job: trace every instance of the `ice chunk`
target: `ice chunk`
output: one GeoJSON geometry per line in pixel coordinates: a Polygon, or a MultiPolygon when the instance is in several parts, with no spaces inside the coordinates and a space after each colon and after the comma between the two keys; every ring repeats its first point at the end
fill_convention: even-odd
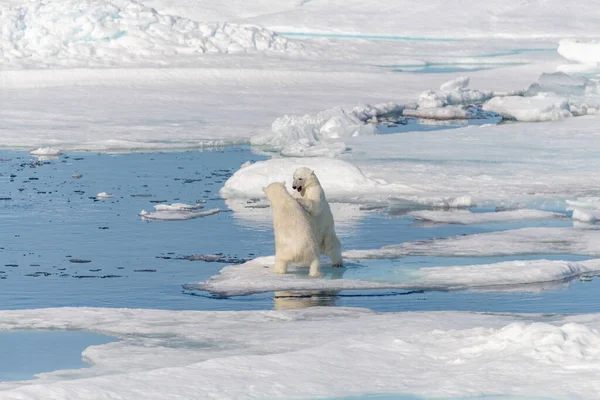
{"type": "Polygon", "coordinates": [[[538,95],[530,97],[512,96],[492,98],[483,105],[483,109],[487,111],[495,112],[506,118],[526,122],[533,122],[559,120],[572,116],[569,107],[567,99],[544,93],[539,93],[538,95]]]}
{"type": "Polygon", "coordinates": [[[564,39],[559,42],[558,53],[568,60],[595,66],[600,64],[600,42],[595,40],[585,41],[568,39],[564,39]]]}
{"type": "Polygon", "coordinates": [[[115,196],[111,194],[106,192],[101,192],[96,195],[97,200],[98,199],[107,199],[112,198],[115,196]]]}
{"type": "Polygon", "coordinates": [[[58,156],[62,153],[59,149],[51,147],[43,147],[30,151],[30,154],[34,156],[58,156]]]}
{"type": "Polygon", "coordinates": [[[473,213],[467,210],[453,211],[425,210],[413,211],[406,214],[418,220],[430,221],[435,223],[456,224],[475,224],[499,222],[511,221],[532,220],[558,218],[564,217],[563,214],[538,210],[523,209],[521,210],[494,212],[478,213],[473,213]]]}
{"type": "Polygon", "coordinates": [[[208,209],[210,210],[202,211],[185,210],[175,211],[170,210],[168,211],[160,211],[150,212],[142,210],[139,215],[145,220],[155,220],[172,221],[187,220],[199,218],[215,214],[220,212],[220,209],[208,209]]]}
{"type": "Polygon", "coordinates": [[[442,84],[439,91],[426,91],[421,94],[418,101],[419,108],[438,108],[450,105],[466,105],[476,103],[480,103],[493,97],[494,93],[490,91],[483,91],[468,89],[469,81],[469,77],[463,76],[442,84]]]}
{"type": "Polygon", "coordinates": [[[584,222],[592,223],[596,222],[600,220],[600,210],[592,210],[574,209],[572,215],[573,220],[584,222]]]}
{"type": "Polygon", "coordinates": [[[390,115],[400,115],[406,106],[402,105],[392,102],[387,102],[373,105],[367,104],[360,106],[355,107],[352,112],[358,119],[364,122],[371,120],[376,120],[382,117],[390,115]]]}
{"type": "Polygon", "coordinates": [[[335,139],[342,139],[362,135],[373,135],[377,132],[374,125],[365,123],[352,113],[347,112],[338,107],[323,111],[315,115],[293,116],[286,115],[275,120],[272,125],[271,133],[252,137],[250,142],[255,146],[261,146],[274,151],[280,151],[285,149],[288,154],[300,152],[289,149],[298,143],[306,148],[316,145],[320,142],[335,139]]]}
{"type": "Polygon", "coordinates": [[[506,256],[526,254],[574,254],[590,256],[600,256],[600,230],[585,230],[573,228],[525,228],[521,229],[436,239],[385,246],[379,249],[369,250],[353,250],[344,252],[343,257],[348,258],[360,259],[381,258],[396,258],[411,255],[479,257],[482,256],[506,256]]]}
{"type": "Polygon", "coordinates": [[[200,209],[204,207],[204,203],[197,203],[192,205],[183,203],[175,203],[171,204],[158,204],[153,207],[157,211],[190,211],[200,209]]]}
{"type": "Polygon", "coordinates": [[[533,96],[539,94],[539,93],[550,92],[565,96],[578,95],[585,95],[588,87],[595,89],[595,83],[584,77],[577,77],[569,75],[563,72],[557,72],[553,73],[542,73],[538,81],[529,87],[525,94],[527,96],[533,96]]]}
{"type": "Polygon", "coordinates": [[[448,97],[446,93],[437,91],[428,90],[420,94],[418,101],[418,105],[419,109],[426,108],[440,108],[448,105],[448,97]]]}

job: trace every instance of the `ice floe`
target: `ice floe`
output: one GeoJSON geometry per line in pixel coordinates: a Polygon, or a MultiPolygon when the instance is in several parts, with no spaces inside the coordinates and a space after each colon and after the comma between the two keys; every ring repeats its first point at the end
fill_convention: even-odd
{"type": "Polygon", "coordinates": [[[451,211],[431,210],[420,210],[408,212],[407,215],[419,220],[427,221],[436,223],[453,224],[477,224],[512,221],[533,220],[539,220],[557,218],[565,218],[564,214],[539,210],[525,209],[516,210],[493,212],[472,213],[468,210],[455,210],[451,211]]]}
{"type": "Polygon", "coordinates": [[[183,203],[174,203],[170,204],[158,204],[153,207],[157,211],[191,211],[203,208],[204,207],[204,203],[187,204],[183,203]]]}
{"type": "Polygon", "coordinates": [[[493,314],[445,311],[431,312],[377,313],[363,309],[318,307],[308,309],[277,311],[216,312],[128,309],[76,308],[0,311],[0,330],[84,330],[118,337],[121,341],[87,348],[82,355],[93,367],[40,375],[36,381],[1,383],[0,397],[10,399],[60,398],[65,400],[115,398],[169,399],[194,397],[227,399],[291,399],[322,398],[404,393],[429,398],[439,398],[502,394],[507,396],[594,399],[600,391],[597,368],[600,358],[600,316],[596,314],[572,315],[493,314]]]}
{"type": "Polygon", "coordinates": [[[571,228],[523,228],[514,230],[468,235],[439,239],[435,239],[385,246],[379,249],[367,250],[352,250],[344,252],[344,258],[366,259],[375,258],[395,258],[412,255],[481,257],[486,256],[505,256],[531,254],[574,254],[590,256],[600,256],[600,231],[571,228]]]}
{"type": "Polygon", "coordinates": [[[219,213],[221,210],[217,208],[201,211],[196,211],[197,208],[173,208],[169,209],[157,209],[153,212],[142,210],[139,214],[143,220],[151,220],[174,221],[187,220],[205,217],[219,213]]]}
{"type": "MultiPolygon", "coordinates": [[[[208,291],[221,296],[232,296],[275,291],[323,290],[328,291],[377,289],[428,290],[493,289],[500,290],[506,287],[512,290],[521,285],[520,290],[527,291],[529,285],[570,280],[586,274],[600,272],[600,259],[578,262],[555,260],[530,260],[502,262],[491,264],[433,267],[399,270],[392,279],[352,279],[343,277],[346,271],[338,269],[326,269],[325,276],[331,279],[317,279],[308,277],[308,268],[291,267],[286,275],[272,273],[275,257],[262,257],[242,264],[227,266],[206,282],[185,285],[187,289],[208,291]]],[[[369,269],[367,263],[358,267],[349,267],[354,268],[369,269]]]]}

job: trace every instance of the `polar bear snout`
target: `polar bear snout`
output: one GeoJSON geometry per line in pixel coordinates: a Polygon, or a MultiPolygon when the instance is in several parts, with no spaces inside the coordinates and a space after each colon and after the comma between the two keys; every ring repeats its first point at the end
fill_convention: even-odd
{"type": "Polygon", "coordinates": [[[294,178],[293,181],[292,185],[292,189],[296,190],[299,192],[301,192],[303,187],[303,178],[294,178]]]}

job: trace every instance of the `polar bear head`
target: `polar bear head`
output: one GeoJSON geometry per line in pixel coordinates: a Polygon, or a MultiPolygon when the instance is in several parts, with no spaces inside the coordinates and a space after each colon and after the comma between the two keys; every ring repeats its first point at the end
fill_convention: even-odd
{"type": "Polygon", "coordinates": [[[293,175],[293,181],[292,188],[303,194],[308,186],[316,181],[318,182],[313,170],[306,167],[302,167],[297,169],[296,169],[293,175]]]}

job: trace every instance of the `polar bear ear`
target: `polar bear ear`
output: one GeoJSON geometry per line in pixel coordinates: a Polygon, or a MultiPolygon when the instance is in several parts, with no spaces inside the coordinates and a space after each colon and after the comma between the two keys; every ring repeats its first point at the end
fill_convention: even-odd
{"type": "Polygon", "coordinates": [[[267,187],[262,187],[262,190],[265,194],[267,190],[267,187]]]}

